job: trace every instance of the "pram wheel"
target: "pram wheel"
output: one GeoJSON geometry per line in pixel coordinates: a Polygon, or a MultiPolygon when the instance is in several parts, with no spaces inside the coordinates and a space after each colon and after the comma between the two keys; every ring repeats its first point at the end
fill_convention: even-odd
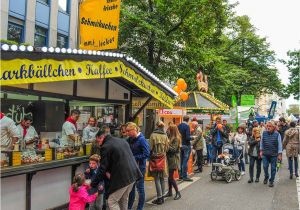
{"type": "Polygon", "coordinates": [[[211,180],[213,181],[217,180],[217,178],[218,176],[216,171],[212,171],[210,175],[211,175],[211,180]]]}
{"type": "Polygon", "coordinates": [[[226,172],[224,176],[227,183],[230,183],[231,182],[233,177],[232,178],[232,174],[230,170],[226,172]]]}
{"type": "Polygon", "coordinates": [[[242,176],[240,171],[238,170],[236,171],[235,172],[235,178],[238,182],[240,180],[242,176]]]}

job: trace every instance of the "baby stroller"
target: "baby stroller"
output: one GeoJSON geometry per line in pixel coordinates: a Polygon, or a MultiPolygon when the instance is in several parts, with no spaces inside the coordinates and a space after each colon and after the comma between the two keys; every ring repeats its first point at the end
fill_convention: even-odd
{"type": "Polygon", "coordinates": [[[224,144],[222,148],[222,151],[228,151],[229,155],[228,154],[229,158],[224,158],[224,160],[217,159],[217,163],[213,163],[212,165],[211,180],[213,181],[217,180],[218,177],[222,177],[228,183],[229,183],[234,179],[238,181],[241,179],[241,172],[237,169],[235,167],[237,164],[240,158],[240,154],[237,153],[235,151],[244,149],[241,147],[243,146],[234,146],[231,144],[224,144]]]}

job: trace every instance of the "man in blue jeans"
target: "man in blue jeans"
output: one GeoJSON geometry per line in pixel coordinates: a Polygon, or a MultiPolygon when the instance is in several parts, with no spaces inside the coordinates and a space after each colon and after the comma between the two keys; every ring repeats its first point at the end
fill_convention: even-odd
{"type": "Polygon", "coordinates": [[[137,210],[142,210],[144,207],[145,200],[144,179],[146,168],[146,160],[149,158],[150,154],[150,148],[148,143],[144,136],[140,131],[139,133],[139,127],[134,123],[130,122],[126,124],[126,132],[128,137],[128,142],[130,146],[131,150],[136,161],[143,176],[143,177],[136,181],[134,185],[132,190],[129,195],[128,208],[130,210],[132,209],[135,199],[135,189],[137,189],[139,196],[137,210]]]}
{"type": "Polygon", "coordinates": [[[274,181],[276,173],[277,158],[280,162],[282,159],[282,143],[280,134],[275,130],[276,125],[274,121],[272,120],[267,123],[267,130],[262,133],[262,136],[260,144],[260,155],[262,158],[263,162],[263,166],[265,175],[264,184],[267,184],[269,178],[269,187],[273,187],[274,185],[274,181]],[[269,166],[271,163],[271,177],[269,177],[269,166]]]}
{"type": "Polygon", "coordinates": [[[194,181],[187,176],[188,165],[188,161],[190,156],[191,150],[191,145],[190,140],[191,142],[190,128],[188,124],[189,120],[189,116],[184,116],[183,118],[183,122],[177,126],[181,135],[182,139],[181,144],[182,142],[181,149],[181,156],[180,175],[180,179],[183,179],[183,181],[189,181],[191,182],[194,181]]]}

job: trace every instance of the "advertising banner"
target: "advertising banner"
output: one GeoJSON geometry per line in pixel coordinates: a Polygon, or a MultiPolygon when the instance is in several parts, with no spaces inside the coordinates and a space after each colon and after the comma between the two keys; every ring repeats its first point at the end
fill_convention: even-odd
{"type": "Polygon", "coordinates": [[[26,84],[33,83],[50,82],[71,80],[90,79],[113,78],[121,77],[134,84],[141,89],[151,95],[156,99],[168,107],[172,108],[174,103],[174,99],[165,93],[150,80],[146,79],[140,74],[134,70],[126,66],[120,61],[109,62],[103,61],[83,61],[65,60],[61,61],[52,59],[43,59],[39,60],[19,59],[10,60],[1,60],[0,79],[1,85],[5,85],[26,84]]]}
{"type": "Polygon", "coordinates": [[[87,50],[95,50],[116,49],[118,46],[118,33],[119,29],[120,7],[120,0],[82,0],[79,7],[79,27],[80,39],[79,48],[87,50]]]}

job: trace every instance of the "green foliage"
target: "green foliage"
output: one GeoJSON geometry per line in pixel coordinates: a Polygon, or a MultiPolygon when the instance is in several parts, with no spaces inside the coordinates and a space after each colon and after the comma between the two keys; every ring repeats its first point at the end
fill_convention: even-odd
{"type": "Polygon", "coordinates": [[[20,43],[20,44],[16,42],[11,40],[1,39],[0,38],[0,42],[1,44],[16,45],[21,45],[28,46],[31,44],[27,43],[20,43]]]}
{"type": "Polygon", "coordinates": [[[275,55],[266,40],[258,36],[254,27],[247,16],[236,16],[233,11],[234,5],[230,4],[225,0],[146,0],[122,0],[119,45],[121,50],[136,58],[157,76],[166,81],[173,82],[180,77],[186,79],[190,90],[196,89],[196,74],[200,69],[208,75],[210,92],[214,92],[215,96],[226,103],[231,105],[231,95],[236,95],[239,100],[242,94],[246,94],[258,96],[262,91],[269,92],[275,92],[283,96],[282,90],[284,87],[279,79],[277,69],[271,66],[275,63],[275,55]]]}
{"type": "Polygon", "coordinates": [[[294,95],[294,99],[299,100],[300,96],[300,86],[299,82],[300,70],[300,50],[293,50],[295,51],[290,51],[286,54],[289,56],[289,60],[287,61],[283,61],[286,65],[290,74],[289,79],[289,83],[287,87],[287,92],[290,94],[294,95]]]}

